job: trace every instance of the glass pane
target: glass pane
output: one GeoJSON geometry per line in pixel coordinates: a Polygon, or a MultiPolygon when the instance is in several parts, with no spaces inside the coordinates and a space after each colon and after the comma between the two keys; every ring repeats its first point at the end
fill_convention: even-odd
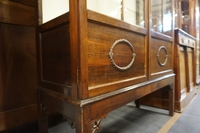
{"type": "Polygon", "coordinates": [[[189,33],[189,29],[190,31],[189,26],[190,21],[189,6],[189,1],[181,1],[181,5],[182,19],[182,29],[188,33],[189,33]]]}
{"type": "Polygon", "coordinates": [[[92,10],[105,15],[109,16],[114,18],[121,19],[121,14],[122,0],[87,0],[87,5],[88,9],[92,10]]]}
{"type": "Polygon", "coordinates": [[[65,13],[69,12],[69,0],[58,0],[60,1],[56,0],[41,0],[41,2],[42,8],[41,6],[42,12],[41,10],[42,14],[42,23],[44,23],[53,19],[65,13]]]}
{"type": "Polygon", "coordinates": [[[172,35],[172,1],[170,0],[164,0],[164,4],[162,5],[164,5],[163,14],[163,33],[170,36],[172,35]]]}
{"type": "Polygon", "coordinates": [[[174,1],[174,5],[175,9],[174,7],[175,12],[175,16],[174,14],[175,20],[175,27],[173,28],[179,28],[178,20],[179,16],[179,8],[178,7],[179,1],[175,0],[177,1],[174,1]]]}
{"type": "Polygon", "coordinates": [[[87,0],[87,8],[90,10],[106,15],[117,19],[122,20],[130,24],[136,25],[144,27],[144,0],[87,0]]]}
{"type": "Polygon", "coordinates": [[[162,12],[162,0],[153,0],[151,4],[152,18],[152,30],[157,32],[161,32],[162,34],[163,30],[163,27],[162,22],[163,24],[162,19],[163,19],[162,16],[163,18],[162,14],[163,10],[162,12]]]}
{"type": "Polygon", "coordinates": [[[152,24],[151,29],[154,31],[158,32],[171,36],[172,34],[172,0],[153,0],[151,4],[152,16],[152,24]]]}
{"type": "Polygon", "coordinates": [[[124,16],[123,20],[126,22],[130,23],[131,24],[138,25],[142,27],[144,27],[144,7],[145,3],[144,5],[144,0],[124,0],[124,8],[123,15],[124,13],[123,17],[124,16]]]}

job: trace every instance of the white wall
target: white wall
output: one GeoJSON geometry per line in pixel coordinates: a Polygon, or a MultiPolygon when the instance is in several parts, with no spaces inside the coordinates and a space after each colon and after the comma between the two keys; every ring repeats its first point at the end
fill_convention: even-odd
{"type": "Polygon", "coordinates": [[[42,21],[43,19],[42,23],[44,23],[57,17],[67,12],[69,12],[69,0],[41,0],[42,2],[42,21]]]}

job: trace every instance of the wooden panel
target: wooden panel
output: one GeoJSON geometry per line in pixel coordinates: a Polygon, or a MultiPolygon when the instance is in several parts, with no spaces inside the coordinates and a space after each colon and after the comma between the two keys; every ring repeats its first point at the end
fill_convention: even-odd
{"type": "Polygon", "coordinates": [[[180,71],[180,82],[179,80],[180,88],[180,92],[177,92],[182,94],[180,95],[182,98],[185,97],[185,94],[187,91],[186,76],[186,56],[184,48],[180,46],[179,49],[178,53],[179,51],[179,59],[180,69],[179,67],[180,71]]]}
{"type": "Polygon", "coordinates": [[[34,103],[34,105],[27,106],[25,107],[19,108],[12,110],[4,112],[0,112],[0,131],[1,131],[11,128],[15,127],[28,122],[33,122],[31,121],[37,120],[38,115],[37,114],[37,107],[34,103]]]}
{"type": "Polygon", "coordinates": [[[194,52],[193,54],[193,49],[189,48],[187,50],[188,54],[188,58],[189,72],[189,79],[190,81],[189,82],[191,87],[189,88],[194,88],[192,87],[196,84],[193,83],[195,83],[194,78],[195,73],[192,72],[194,72],[193,65],[194,67],[193,63],[194,65],[193,60],[193,56],[194,52]]]}
{"type": "Polygon", "coordinates": [[[172,53],[173,49],[173,46],[171,42],[167,42],[163,40],[157,40],[159,39],[152,38],[152,41],[150,47],[150,64],[151,78],[154,78],[168,73],[172,73],[173,61],[172,53]],[[166,60],[166,65],[165,63],[166,60]]]}
{"type": "Polygon", "coordinates": [[[53,29],[52,29],[41,34],[42,50],[42,66],[43,74],[42,72],[43,78],[42,76],[43,80],[56,83],[58,84],[67,85],[71,85],[70,80],[71,75],[70,70],[70,49],[69,44],[70,46],[69,39],[69,25],[64,25],[53,29]]]}
{"type": "MultiPolygon", "coordinates": [[[[101,86],[106,86],[110,83],[116,82],[115,83],[115,84],[118,82],[122,82],[126,80],[130,80],[129,81],[138,79],[142,77],[142,76],[146,76],[146,65],[145,63],[146,59],[146,55],[145,53],[146,49],[145,40],[145,36],[143,35],[116,28],[114,28],[110,26],[106,26],[102,24],[92,23],[94,22],[89,22],[88,25],[88,30],[89,28],[88,35],[88,72],[89,78],[88,76],[89,83],[88,84],[91,90],[92,89],[97,88],[101,86]],[[129,69],[125,70],[120,70],[115,67],[111,62],[111,60],[109,54],[111,48],[114,43],[120,39],[125,39],[131,43],[134,48],[134,52],[131,50],[130,46],[125,44],[121,42],[114,47],[113,50],[113,59],[118,66],[123,67],[127,66],[131,61],[133,57],[132,54],[135,52],[136,56],[133,64],[129,69]]],[[[119,89],[120,87],[124,87],[119,85],[120,86],[115,86],[115,89],[119,89]]],[[[129,84],[129,85],[134,84],[133,83],[129,84]]],[[[127,83],[126,86],[128,85],[127,83]]]]}
{"type": "Polygon", "coordinates": [[[1,65],[0,70],[0,74],[1,79],[0,84],[0,112],[25,106],[36,103],[36,89],[37,85],[36,72],[36,52],[35,33],[35,29],[30,27],[26,27],[13,25],[4,24],[0,24],[0,61],[1,65]]]}
{"type": "Polygon", "coordinates": [[[0,3],[0,22],[16,24],[30,26],[36,26],[37,20],[36,16],[37,16],[36,12],[36,8],[13,2],[10,2],[6,0],[1,0],[0,3]]]}

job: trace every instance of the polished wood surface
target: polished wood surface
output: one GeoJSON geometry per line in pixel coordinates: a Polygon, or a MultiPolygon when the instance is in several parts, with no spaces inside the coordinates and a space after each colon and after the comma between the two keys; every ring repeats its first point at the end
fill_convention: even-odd
{"type": "Polygon", "coordinates": [[[36,88],[36,51],[35,40],[34,35],[35,37],[35,32],[34,28],[4,24],[0,24],[1,35],[2,39],[0,40],[1,44],[1,67],[2,85],[1,93],[4,98],[8,97],[10,98],[3,102],[7,102],[4,104],[2,104],[0,110],[3,111],[16,108],[21,106],[25,106],[30,104],[34,104],[36,102],[36,98],[34,97],[36,93],[35,86],[36,88]],[[29,97],[27,100],[27,96],[29,97]]]}
{"type": "Polygon", "coordinates": [[[12,0],[14,1],[2,0],[0,2],[0,57],[1,66],[0,69],[0,131],[4,130],[26,123],[37,119],[37,109],[36,100],[37,102],[36,93],[37,81],[36,58],[36,40],[35,36],[36,14],[36,3],[38,2],[32,0],[28,2],[29,1],[12,0]]]}
{"type": "MultiPolygon", "coordinates": [[[[21,25],[32,26],[36,26],[37,22],[36,20],[37,20],[36,16],[37,16],[36,12],[36,8],[32,6],[25,5],[20,3],[20,1],[18,0],[19,3],[14,2],[6,0],[1,0],[0,3],[0,22],[7,23],[17,24],[21,25]]],[[[27,1],[26,3],[28,3],[27,1]]]]}

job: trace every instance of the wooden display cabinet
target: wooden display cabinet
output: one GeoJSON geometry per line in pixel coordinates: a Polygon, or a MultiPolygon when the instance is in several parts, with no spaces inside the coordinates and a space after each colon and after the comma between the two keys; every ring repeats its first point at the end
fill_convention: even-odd
{"type": "Polygon", "coordinates": [[[175,110],[182,112],[182,111],[191,100],[196,93],[197,86],[196,85],[196,63],[195,56],[196,40],[194,37],[183,31],[179,29],[175,30],[175,54],[174,65],[176,76],[176,78],[175,83],[176,81],[175,90],[175,110]]]}
{"type": "MultiPolygon", "coordinates": [[[[39,34],[38,39],[38,69],[39,73],[38,100],[38,109],[40,113],[39,124],[40,133],[48,132],[47,117],[48,109],[52,109],[62,114],[67,120],[72,128],[76,128],[76,133],[94,133],[99,127],[101,120],[110,112],[130,102],[138,99],[161,88],[166,87],[169,94],[168,103],[169,115],[173,116],[174,106],[174,85],[175,75],[173,71],[173,34],[172,25],[165,32],[168,36],[161,34],[151,33],[151,29],[148,22],[150,8],[148,0],[138,0],[134,1],[122,0],[69,0],[67,9],[57,17],[54,16],[49,19],[41,20],[38,29],[39,34]]],[[[44,1],[40,1],[40,7],[44,10],[44,1]]],[[[172,22],[172,15],[168,16],[172,22]]],[[[140,106],[138,101],[137,106],[140,106]]]]}
{"type": "Polygon", "coordinates": [[[190,102],[196,93],[197,84],[199,79],[198,80],[199,75],[197,74],[198,68],[197,70],[198,65],[197,58],[198,60],[197,46],[200,42],[197,42],[198,38],[197,34],[198,32],[196,27],[197,25],[198,16],[196,15],[197,11],[196,10],[198,6],[198,0],[177,0],[175,4],[176,4],[176,12],[177,16],[176,17],[176,21],[175,40],[175,72],[177,76],[176,75],[175,98],[175,108],[178,112],[182,112],[182,111],[186,105],[190,102]]]}

